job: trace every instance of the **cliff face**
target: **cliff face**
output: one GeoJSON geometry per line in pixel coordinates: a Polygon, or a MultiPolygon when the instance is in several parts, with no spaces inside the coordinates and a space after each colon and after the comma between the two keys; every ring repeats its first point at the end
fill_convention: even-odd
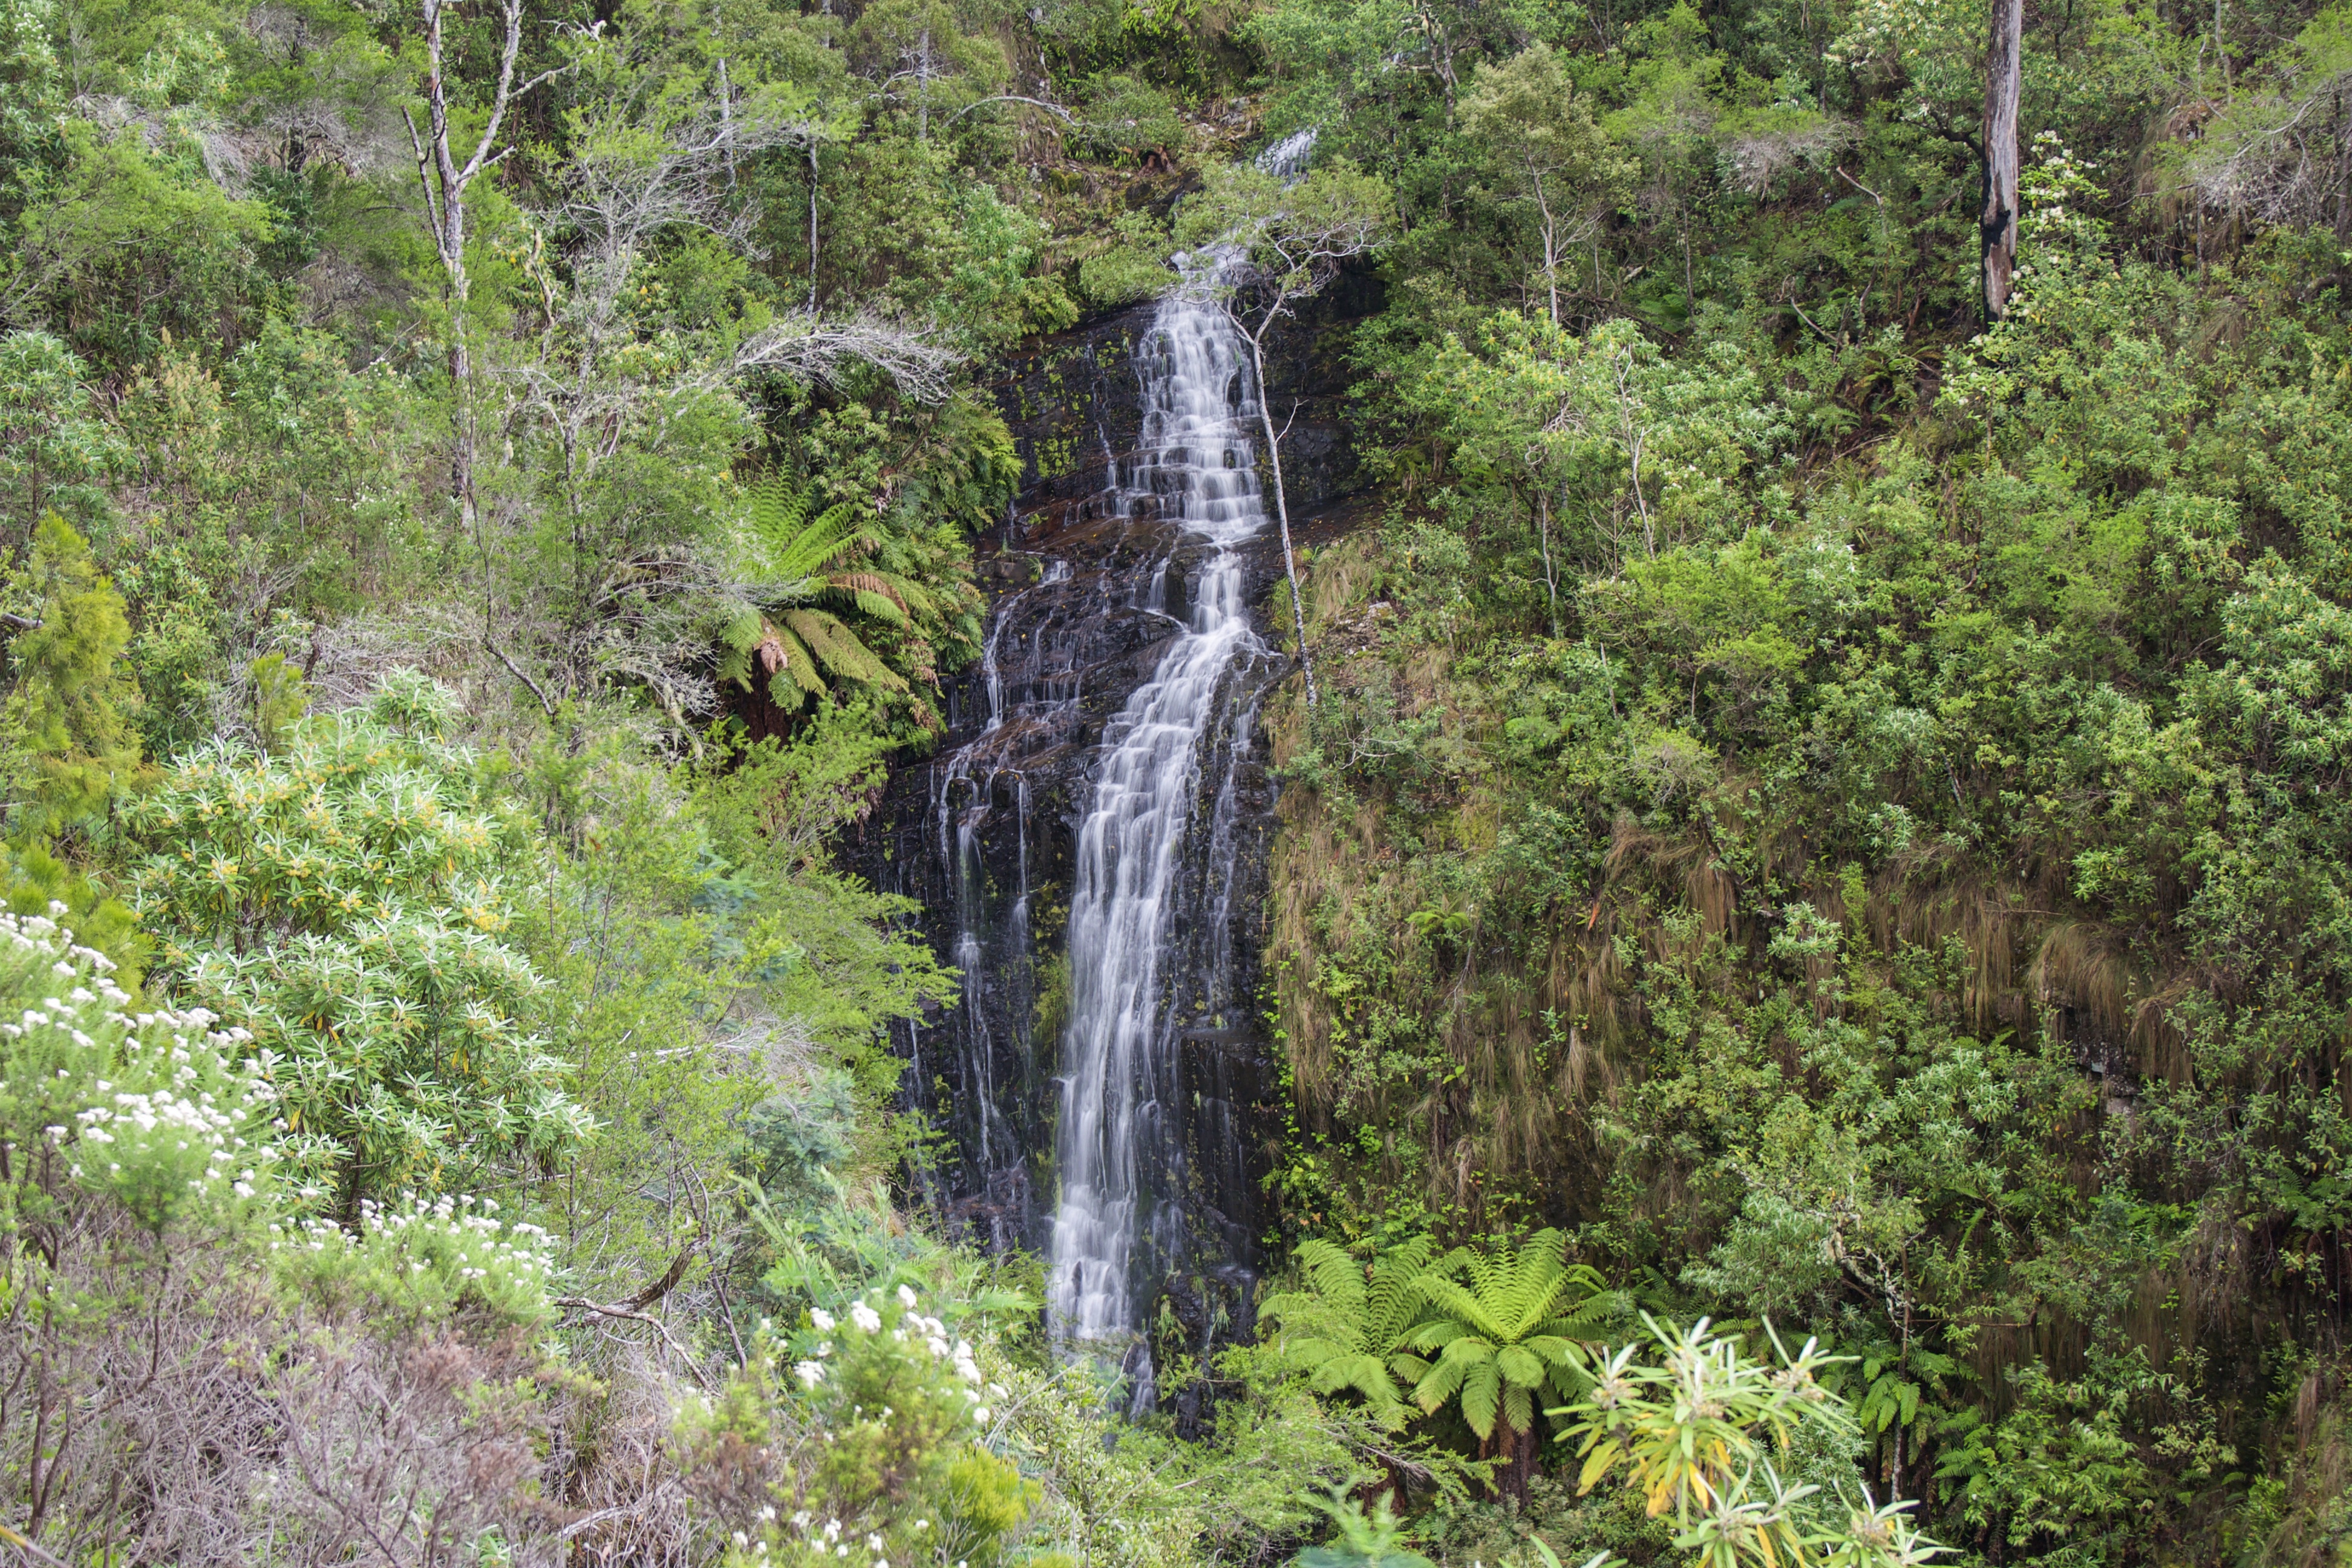
{"type": "MultiPolygon", "coordinates": [[[[931,755],[901,763],[854,851],[876,886],[914,898],[940,957],[965,972],[961,1005],[904,1037],[909,1097],[949,1137],[929,1172],[929,1199],[953,1231],[996,1247],[1045,1247],[1055,1203],[1054,1136],[1066,969],[1062,959],[1076,845],[1108,724],[1152,674],[1183,616],[1203,546],[1184,542],[1153,494],[1119,493],[1113,468],[1131,479],[1141,421],[1136,354],[1158,308],[1149,301],[1042,342],[1004,362],[992,387],[1021,445],[1026,481],[1003,529],[981,543],[980,574],[991,595],[986,658],[949,684],[946,734],[931,755]]],[[[1255,1201],[1276,1080],[1255,1005],[1265,935],[1265,859],[1275,789],[1250,712],[1286,664],[1234,674],[1231,721],[1216,725],[1200,765],[1202,794],[1231,779],[1224,804],[1196,799],[1177,900],[1191,916],[1172,923],[1160,965],[1170,1017],[1181,1031],[1181,1084],[1171,1085],[1187,1237],[1159,1237],[1165,1295],[1193,1339],[1231,1328],[1236,1291],[1254,1258],[1255,1201]],[[1230,841],[1211,846],[1213,814],[1230,841]]],[[[1344,434],[1344,375],[1329,329],[1369,303],[1361,289],[1336,291],[1316,317],[1283,331],[1267,367],[1295,522],[1351,492],[1356,466],[1344,434]]],[[[1244,551],[1245,593],[1269,644],[1280,644],[1287,617],[1270,615],[1282,570],[1278,536],[1270,526],[1244,551]]]]}

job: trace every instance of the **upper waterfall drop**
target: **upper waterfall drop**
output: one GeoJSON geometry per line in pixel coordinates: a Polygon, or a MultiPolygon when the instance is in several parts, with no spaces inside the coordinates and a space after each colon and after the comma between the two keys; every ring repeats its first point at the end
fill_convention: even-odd
{"type": "MultiPolygon", "coordinates": [[[[1137,1246],[1150,1237],[1163,1261],[1183,1250],[1183,1216],[1175,1199],[1184,1151],[1177,1135],[1180,1025],[1170,1004],[1167,962],[1181,924],[1179,861],[1188,834],[1204,833],[1211,860],[1231,854],[1232,778],[1203,781],[1203,741],[1222,721],[1233,733],[1213,750],[1228,776],[1247,747],[1255,702],[1235,700],[1236,670],[1272,655],[1249,621],[1239,549],[1269,523],[1257,477],[1257,396],[1245,350],[1216,294],[1237,258],[1214,249],[1188,258],[1181,281],[1163,297],[1138,359],[1143,416],[1136,463],[1113,482],[1129,514],[1151,504],[1177,526],[1176,547],[1209,546],[1194,571],[1188,611],[1153,673],[1110,724],[1090,804],[1078,831],[1068,934],[1070,1003],[1063,1041],[1063,1099],[1055,1140],[1060,1197],[1052,1229],[1047,1307],[1055,1333],[1077,1342],[1115,1338],[1136,1329],[1137,1246]],[[1196,800],[1208,805],[1208,821],[1194,822],[1196,800]]],[[[1290,137],[1261,155],[1259,166],[1286,177],[1301,171],[1315,142],[1311,130],[1290,137]]],[[[1166,613],[1163,560],[1144,607],[1166,613]]],[[[1230,883],[1230,873],[1211,868],[1207,881],[1230,883]]]]}

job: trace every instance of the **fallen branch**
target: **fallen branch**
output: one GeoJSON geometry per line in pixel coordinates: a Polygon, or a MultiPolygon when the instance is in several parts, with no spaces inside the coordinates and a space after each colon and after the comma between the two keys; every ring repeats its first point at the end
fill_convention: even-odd
{"type": "Polygon", "coordinates": [[[553,1303],[556,1307],[583,1311],[605,1317],[635,1321],[653,1327],[671,1351],[677,1354],[685,1365],[688,1375],[699,1385],[708,1387],[690,1353],[676,1341],[663,1322],[652,1314],[633,1309],[626,1304],[599,1304],[582,1298],[557,1298],[553,1303]]]}
{"type": "Polygon", "coordinates": [[[496,644],[486,637],[483,645],[499,659],[517,679],[529,689],[548,717],[552,718],[556,715],[556,708],[535,680],[510,657],[496,644]]]}

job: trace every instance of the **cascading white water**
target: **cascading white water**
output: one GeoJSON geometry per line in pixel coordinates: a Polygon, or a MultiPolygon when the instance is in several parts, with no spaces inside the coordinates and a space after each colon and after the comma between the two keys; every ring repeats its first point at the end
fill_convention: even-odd
{"type": "MultiPolygon", "coordinates": [[[[1105,754],[1078,836],[1068,931],[1070,992],[1056,1150],[1061,1197],[1053,1227],[1047,1306],[1055,1332],[1076,1341],[1109,1339],[1134,1329],[1132,1258],[1156,1174],[1139,1169],[1139,1150],[1158,1147],[1172,1112],[1153,1098],[1173,1078],[1156,1057],[1172,1049],[1161,969],[1181,855],[1199,787],[1201,741],[1221,710],[1219,693],[1240,659],[1266,651],[1248,620],[1239,548],[1267,523],[1256,471],[1257,396],[1242,343],[1215,296],[1235,258],[1221,251],[1192,258],[1181,284],[1162,300],[1139,358],[1143,416],[1137,465],[1121,488],[1128,509],[1148,496],[1178,525],[1180,541],[1211,547],[1193,571],[1188,616],[1149,681],[1135,691],[1107,731],[1105,754]]],[[[1259,162],[1272,174],[1296,174],[1314,140],[1305,132],[1273,148],[1259,162]]],[[[1144,607],[1165,612],[1165,562],[1144,607]]]]}
{"type": "MultiPolygon", "coordinates": [[[[990,1030],[984,921],[983,873],[980,865],[979,837],[989,816],[997,773],[987,769],[992,742],[1008,719],[1007,690],[999,648],[1012,609],[1030,590],[1022,590],[1004,602],[983,642],[981,687],[989,709],[979,736],[950,756],[935,774],[933,810],[940,860],[950,867],[958,925],[949,952],[962,977],[963,1048],[969,1093],[968,1121],[977,1132],[976,1166],[983,1182],[1024,1153],[1004,1115],[996,1078],[996,1044],[990,1030]]],[[[1028,923],[1027,780],[1016,771],[1013,773],[1020,888],[1007,927],[1016,941],[1025,937],[1028,923]]],[[[1052,586],[1069,580],[1069,563],[1059,560],[1048,562],[1039,585],[1052,586]]],[[[1000,1247],[1014,1238],[1001,1233],[991,1238],[1000,1247]]]]}

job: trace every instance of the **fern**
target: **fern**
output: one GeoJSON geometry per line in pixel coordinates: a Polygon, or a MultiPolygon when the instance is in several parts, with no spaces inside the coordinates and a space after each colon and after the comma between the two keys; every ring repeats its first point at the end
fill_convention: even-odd
{"type": "Polygon", "coordinates": [[[1271,1295],[1259,1307],[1260,1320],[1280,1325],[1275,1341],[1288,1365],[1307,1374],[1318,1393],[1351,1391],[1361,1396],[1383,1422],[1401,1424],[1407,1411],[1395,1377],[1400,1347],[1422,1310],[1418,1288],[1435,1247],[1423,1237],[1381,1255],[1367,1272],[1352,1255],[1328,1241],[1307,1240],[1295,1252],[1308,1288],[1271,1295]]]}
{"type": "Polygon", "coordinates": [[[750,487],[747,522],[740,537],[740,566],[747,579],[737,598],[725,602],[715,637],[718,675],[749,688],[756,666],[768,676],[769,694],[782,706],[793,709],[843,679],[907,694],[913,688],[836,609],[911,633],[919,616],[936,613],[932,599],[916,583],[865,562],[881,544],[853,500],[814,510],[813,488],[776,474],[750,487]]]}
{"type": "Polygon", "coordinates": [[[1600,1338],[1619,1306],[1592,1268],[1567,1264],[1561,1234],[1545,1229],[1518,1249],[1501,1248],[1491,1254],[1458,1247],[1421,1277],[1415,1289],[1429,1315],[1407,1335],[1395,1368],[1414,1380],[1413,1398],[1429,1414],[1457,1399],[1465,1420],[1483,1443],[1501,1426],[1512,1434],[1533,1430],[1537,1394],[1547,1389],[1572,1398],[1589,1383],[1587,1343],[1600,1338]]]}

